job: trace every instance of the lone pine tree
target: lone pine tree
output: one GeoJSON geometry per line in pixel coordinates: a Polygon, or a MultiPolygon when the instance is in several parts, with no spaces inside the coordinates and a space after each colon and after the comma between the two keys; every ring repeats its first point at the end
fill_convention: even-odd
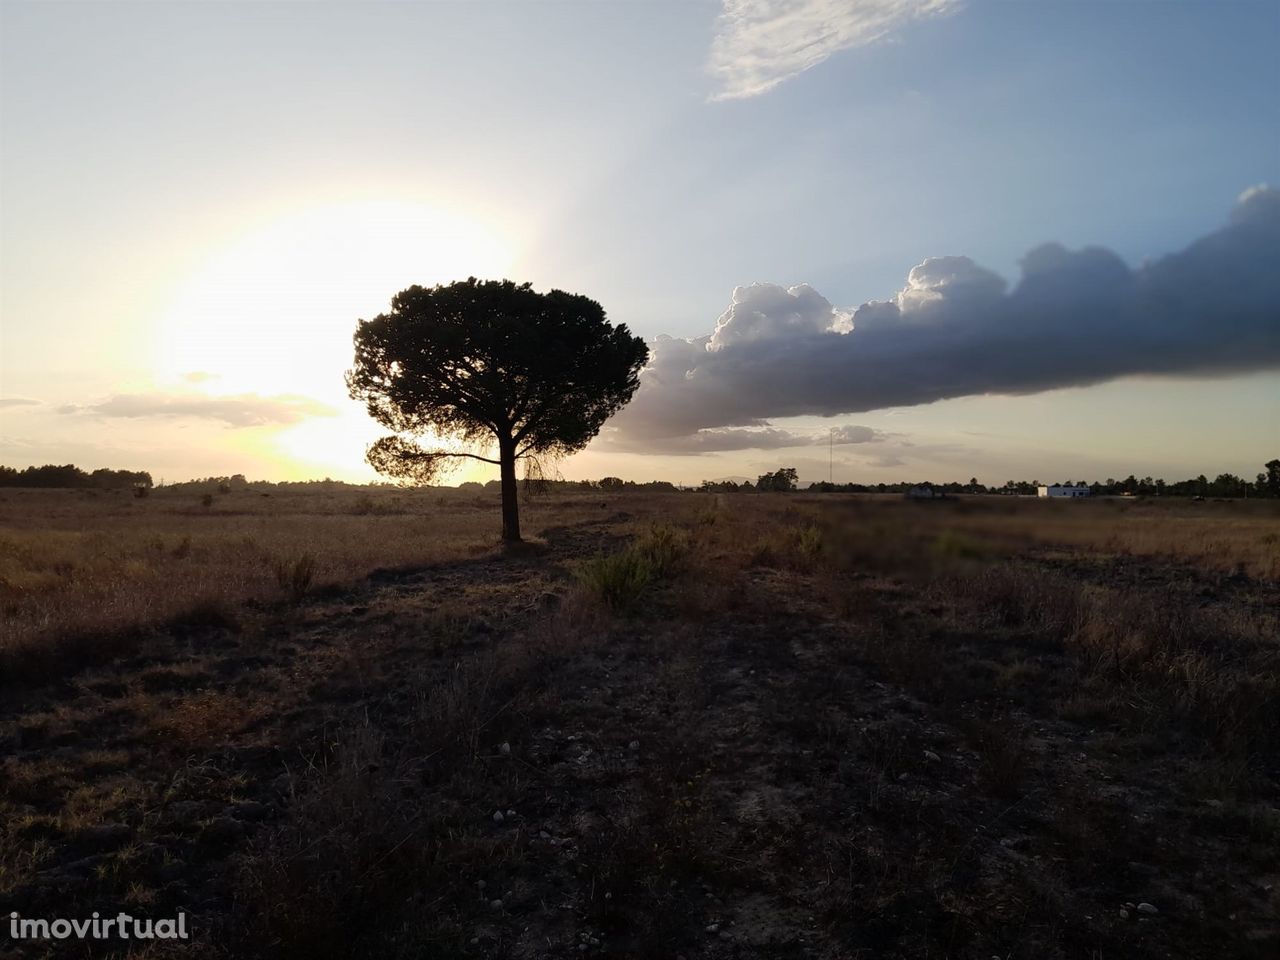
{"type": "Polygon", "coordinates": [[[429,483],[458,459],[467,458],[498,465],[501,479],[503,540],[520,540],[515,461],[537,455],[572,453],[584,447],[635,392],[649,349],[623,325],[610,325],[600,304],[587,297],[556,290],[538,294],[529,284],[471,279],[446,285],[409,287],[392,298],[390,311],[359,322],[354,336],[355,360],[345,379],[351,396],[364,402],[370,415],[394,433],[375,442],[367,452],[367,460],[377,471],[408,483],[429,483]],[[436,445],[424,448],[414,437],[433,436],[436,445]],[[455,449],[442,444],[449,438],[470,449],[455,449]]]}

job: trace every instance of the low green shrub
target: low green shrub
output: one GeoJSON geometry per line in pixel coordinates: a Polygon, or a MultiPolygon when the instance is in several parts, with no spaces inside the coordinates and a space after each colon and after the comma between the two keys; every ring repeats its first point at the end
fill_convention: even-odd
{"type": "Polygon", "coordinates": [[[579,578],[589,591],[613,609],[622,609],[632,606],[655,578],[653,564],[633,549],[628,549],[616,554],[600,557],[585,563],[579,570],[579,578]]]}
{"type": "Polygon", "coordinates": [[[681,567],[689,548],[689,539],[686,532],[670,525],[655,524],[620,553],[597,558],[582,565],[578,572],[579,579],[591,593],[613,609],[625,609],[633,606],[652,583],[672,577],[681,567]]]}

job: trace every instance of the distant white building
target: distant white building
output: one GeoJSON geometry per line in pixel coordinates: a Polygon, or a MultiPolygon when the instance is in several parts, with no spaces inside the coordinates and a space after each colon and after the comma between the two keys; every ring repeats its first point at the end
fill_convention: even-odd
{"type": "Polygon", "coordinates": [[[924,484],[914,486],[907,490],[904,495],[907,499],[934,499],[942,496],[930,485],[924,484]]]}
{"type": "Polygon", "coordinates": [[[1038,487],[1038,496],[1042,498],[1070,498],[1087,497],[1092,492],[1088,486],[1081,486],[1053,484],[1048,486],[1042,485],[1038,487]]]}

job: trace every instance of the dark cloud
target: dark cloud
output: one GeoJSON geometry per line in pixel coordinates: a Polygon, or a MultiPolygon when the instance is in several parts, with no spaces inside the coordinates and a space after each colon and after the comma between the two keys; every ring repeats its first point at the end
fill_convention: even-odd
{"type": "Polygon", "coordinates": [[[217,420],[233,427],[291,424],[312,416],[332,416],[335,412],[332,408],[306,397],[287,395],[265,397],[254,394],[230,396],[213,396],[193,394],[154,393],[117,395],[96,403],[79,405],[71,404],[59,408],[59,413],[102,416],[113,418],[196,418],[217,420]]]}
{"type": "Polygon", "coordinates": [[[41,401],[23,398],[0,398],[0,408],[5,408],[19,406],[32,406],[39,405],[41,401]]]}
{"type": "Polygon", "coordinates": [[[1020,282],[1010,291],[1002,278],[963,257],[930,258],[911,270],[905,287],[890,300],[869,302],[848,313],[833,306],[811,288],[757,284],[738,288],[711,336],[690,340],[658,337],[635,400],[610,425],[609,442],[634,449],[695,453],[706,432],[741,441],[751,427],[764,444],[781,432],[768,425],[772,418],[806,415],[832,416],[979,394],[1025,394],[1061,387],[1087,385],[1129,375],[1222,375],[1280,368],[1280,191],[1260,186],[1243,193],[1225,226],[1180,251],[1131,270],[1115,253],[1094,246],[1073,252],[1055,243],[1038,247],[1023,257],[1020,282]]]}
{"type": "MultiPolygon", "coordinates": [[[[852,425],[845,425],[832,430],[829,435],[829,440],[836,445],[866,443],[885,439],[886,435],[869,427],[852,425]]],[[[819,434],[816,442],[821,442],[822,438],[819,434]]]]}
{"type": "Polygon", "coordinates": [[[888,468],[906,465],[906,461],[900,456],[890,454],[884,456],[873,458],[870,462],[871,466],[882,468],[888,468]]]}
{"type": "MultiPolygon", "coordinates": [[[[844,445],[885,441],[888,435],[865,426],[848,425],[817,433],[796,432],[773,427],[751,428],[734,428],[699,430],[685,435],[666,438],[662,450],[669,454],[686,455],[743,450],[768,450],[829,444],[844,445]]],[[[635,438],[624,434],[606,434],[605,441],[606,446],[622,451],[633,450],[643,452],[650,445],[642,438],[635,438]]]]}

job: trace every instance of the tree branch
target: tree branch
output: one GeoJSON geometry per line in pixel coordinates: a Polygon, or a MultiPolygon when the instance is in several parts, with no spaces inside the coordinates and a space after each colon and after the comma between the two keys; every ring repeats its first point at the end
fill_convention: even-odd
{"type": "Polygon", "coordinates": [[[501,461],[488,458],[473,454],[467,453],[437,452],[427,454],[428,456],[437,457],[462,457],[476,460],[495,465],[501,465],[501,461]]]}
{"type": "Polygon", "coordinates": [[[399,436],[388,436],[377,441],[368,448],[365,459],[379,472],[394,477],[404,483],[422,485],[432,483],[445,468],[445,462],[452,459],[471,459],[494,465],[500,465],[500,461],[476,454],[458,451],[434,451],[424,450],[412,441],[399,436]]]}

